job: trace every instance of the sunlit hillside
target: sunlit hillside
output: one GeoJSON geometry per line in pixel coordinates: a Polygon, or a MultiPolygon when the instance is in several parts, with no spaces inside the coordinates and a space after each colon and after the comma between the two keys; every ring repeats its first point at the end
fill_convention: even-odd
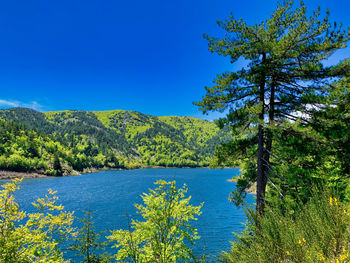
{"type": "Polygon", "coordinates": [[[93,112],[83,111],[72,111],[40,112],[24,108],[14,108],[0,111],[3,126],[2,133],[7,133],[11,139],[6,141],[1,152],[2,160],[0,169],[22,171],[35,171],[48,174],[70,174],[72,170],[82,171],[91,168],[130,168],[156,166],[173,167],[195,167],[208,166],[217,144],[228,141],[230,136],[228,130],[221,130],[212,122],[190,117],[165,116],[161,117],[146,115],[138,112],[121,110],[93,112]],[[55,172],[54,162],[60,162],[61,171],[55,172]],[[42,140],[50,141],[51,147],[47,146],[42,140]],[[19,143],[19,136],[23,136],[23,144],[19,143]],[[18,131],[14,134],[14,125],[18,131]]]}

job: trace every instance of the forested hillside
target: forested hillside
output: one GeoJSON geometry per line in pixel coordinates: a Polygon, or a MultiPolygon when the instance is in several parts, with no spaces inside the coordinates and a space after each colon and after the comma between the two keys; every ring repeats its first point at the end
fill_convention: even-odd
{"type": "Polygon", "coordinates": [[[228,130],[219,130],[214,123],[196,118],[169,116],[159,117],[147,115],[138,112],[117,110],[113,111],[91,112],[79,111],[41,112],[25,108],[14,108],[0,111],[1,124],[0,137],[1,142],[0,157],[0,169],[20,171],[33,171],[53,175],[70,174],[73,170],[80,171],[91,168],[130,168],[156,166],[173,167],[190,167],[207,166],[214,152],[216,145],[228,141],[230,136],[228,130]]]}

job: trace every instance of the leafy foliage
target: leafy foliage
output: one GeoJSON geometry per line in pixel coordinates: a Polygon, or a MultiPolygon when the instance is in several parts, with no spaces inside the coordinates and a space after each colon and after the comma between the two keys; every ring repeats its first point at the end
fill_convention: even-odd
{"type": "Polygon", "coordinates": [[[341,203],[337,197],[335,197],[328,192],[319,191],[318,193],[313,193],[306,205],[302,205],[297,211],[284,211],[270,207],[263,217],[259,216],[259,226],[257,223],[257,217],[255,212],[250,208],[246,209],[249,220],[247,227],[242,235],[237,235],[237,241],[232,243],[232,247],[230,251],[223,254],[222,258],[222,262],[232,262],[236,263],[243,262],[264,262],[269,263],[274,262],[278,263],[287,262],[303,263],[320,262],[350,262],[350,231],[349,227],[350,221],[350,208],[348,204],[341,203]]]}
{"type": "Polygon", "coordinates": [[[19,206],[14,199],[14,192],[19,188],[18,183],[22,180],[16,179],[11,182],[5,184],[0,192],[0,261],[9,263],[14,262],[65,262],[59,249],[58,244],[71,237],[73,229],[71,227],[73,217],[72,213],[63,212],[63,206],[55,204],[58,198],[52,190],[49,190],[49,194],[44,198],[39,199],[32,205],[39,211],[34,213],[30,213],[20,210],[19,206]]]}
{"type": "Polygon", "coordinates": [[[150,190],[150,194],[142,194],[144,205],[135,205],[138,211],[142,216],[145,221],[132,221],[131,226],[132,230],[124,230],[112,231],[114,232],[107,238],[118,243],[114,246],[119,249],[115,256],[117,261],[126,262],[156,262],[160,263],[183,262],[195,262],[196,258],[187,244],[195,245],[194,241],[199,238],[196,229],[191,226],[189,220],[196,220],[196,216],[200,214],[200,209],[202,205],[198,206],[189,205],[191,197],[184,198],[187,191],[186,185],[180,189],[176,188],[175,181],[171,182],[167,182],[160,180],[155,183],[158,187],[154,190],[150,190]]]}

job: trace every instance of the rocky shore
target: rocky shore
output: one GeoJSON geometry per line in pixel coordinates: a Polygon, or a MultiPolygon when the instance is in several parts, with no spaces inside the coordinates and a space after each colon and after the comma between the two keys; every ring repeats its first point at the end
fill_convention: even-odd
{"type": "Polygon", "coordinates": [[[0,180],[5,179],[23,178],[35,178],[48,177],[47,175],[33,172],[28,173],[24,172],[7,171],[1,170],[0,171],[0,180]]]}

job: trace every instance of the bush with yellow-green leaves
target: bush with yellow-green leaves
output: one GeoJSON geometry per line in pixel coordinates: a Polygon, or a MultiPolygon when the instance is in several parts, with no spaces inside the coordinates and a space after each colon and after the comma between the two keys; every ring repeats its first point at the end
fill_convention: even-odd
{"type": "Polygon", "coordinates": [[[115,243],[114,247],[118,249],[115,255],[117,262],[165,263],[188,262],[200,262],[204,259],[195,256],[190,245],[195,245],[195,240],[199,238],[196,229],[190,225],[190,221],[197,220],[197,216],[201,214],[200,210],[202,205],[196,206],[190,205],[190,201],[191,197],[184,197],[187,192],[187,188],[184,184],[183,188],[177,189],[175,181],[169,182],[160,180],[155,183],[157,188],[141,196],[145,205],[136,204],[137,211],[142,215],[144,221],[132,221],[131,225],[129,230],[122,230],[112,231],[111,235],[107,237],[110,241],[115,243]]]}
{"type": "Polygon", "coordinates": [[[56,203],[58,198],[52,190],[44,198],[40,198],[32,205],[38,210],[34,213],[29,213],[21,210],[15,201],[14,197],[14,193],[19,187],[20,178],[5,184],[0,192],[0,262],[12,263],[13,262],[19,262],[23,263],[30,262],[65,262],[58,246],[70,237],[73,232],[72,224],[73,220],[73,214],[68,212],[63,212],[63,206],[56,203]]]}
{"type": "Polygon", "coordinates": [[[222,262],[264,262],[268,263],[279,262],[312,263],[310,262],[333,262],[337,263],[346,262],[350,262],[350,208],[348,204],[340,202],[338,198],[326,192],[314,194],[306,204],[300,206],[298,210],[290,211],[278,208],[268,207],[264,216],[257,217],[255,213],[250,207],[246,209],[249,220],[246,230],[240,235],[237,235],[237,241],[233,242],[231,250],[223,254],[222,258],[222,262]]]}

